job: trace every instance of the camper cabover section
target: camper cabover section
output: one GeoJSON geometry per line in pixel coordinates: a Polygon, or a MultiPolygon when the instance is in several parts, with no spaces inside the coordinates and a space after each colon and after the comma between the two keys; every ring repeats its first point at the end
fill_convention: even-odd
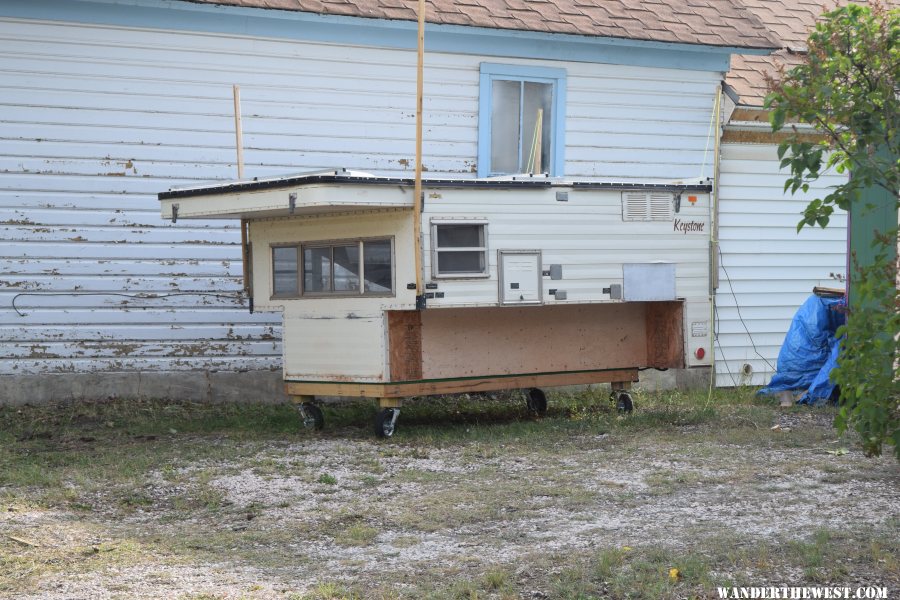
{"type": "Polygon", "coordinates": [[[233,218],[244,224],[247,289],[254,310],[282,312],[284,327],[284,377],[287,393],[298,400],[311,425],[321,425],[321,413],[312,402],[315,396],[359,396],[379,399],[381,434],[391,434],[402,397],[515,388],[529,388],[529,407],[541,413],[547,401],[539,387],[591,383],[612,383],[622,409],[632,407],[627,390],[644,368],[666,369],[709,365],[709,186],[706,182],[662,184],[575,182],[532,176],[471,180],[425,180],[421,200],[421,242],[415,239],[414,181],[341,171],[178,189],[160,194],[164,219],[233,218]],[[416,292],[416,252],[421,252],[423,294],[416,292]]]}

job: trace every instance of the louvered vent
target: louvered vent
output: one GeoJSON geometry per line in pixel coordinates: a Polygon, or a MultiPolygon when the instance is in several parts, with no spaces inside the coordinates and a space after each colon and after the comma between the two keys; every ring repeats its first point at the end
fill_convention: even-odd
{"type": "Polygon", "coordinates": [[[674,204],[672,194],[664,193],[622,192],[623,221],[671,221],[674,217],[674,204]]]}

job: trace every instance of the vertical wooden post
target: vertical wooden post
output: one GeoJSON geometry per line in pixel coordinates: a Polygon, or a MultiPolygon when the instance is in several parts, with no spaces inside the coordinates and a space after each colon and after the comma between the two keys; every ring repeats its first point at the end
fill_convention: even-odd
{"type": "MultiPolygon", "coordinates": [[[[243,179],[244,171],[242,144],[242,126],[240,100],[240,88],[236,83],[233,88],[234,113],[236,144],[237,174],[238,180],[243,179]]],[[[241,219],[240,225],[241,233],[242,266],[243,284],[244,291],[249,294],[251,289],[249,256],[248,219],[241,219]]]]}
{"type": "Polygon", "coordinates": [[[237,173],[238,179],[243,179],[244,175],[244,169],[242,143],[242,126],[241,119],[240,96],[240,87],[236,83],[233,87],[234,111],[237,161],[237,173]]]}
{"type": "Polygon", "coordinates": [[[423,126],[423,89],[425,0],[418,0],[418,35],[417,68],[416,117],[416,158],[414,196],[414,209],[413,213],[414,225],[415,260],[417,306],[419,298],[423,296],[422,269],[422,242],[421,221],[422,199],[422,148],[423,126]]]}

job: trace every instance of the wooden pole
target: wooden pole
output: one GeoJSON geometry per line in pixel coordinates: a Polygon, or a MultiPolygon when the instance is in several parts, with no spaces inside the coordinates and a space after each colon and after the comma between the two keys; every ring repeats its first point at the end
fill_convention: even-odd
{"type": "Polygon", "coordinates": [[[237,85],[233,85],[234,111],[237,161],[237,173],[238,179],[243,179],[244,175],[244,169],[242,143],[242,125],[241,118],[240,95],[240,87],[237,85]]]}
{"type": "Polygon", "coordinates": [[[413,213],[414,223],[415,259],[417,305],[419,305],[419,298],[423,296],[422,267],[422,242],[421,221],[422,199],[422,149],[423,127],[423,89],[425,0],[418,0],[418,32],[416,111],[416,156],[414,198],[414,209],[413,213]]]}
{"type": "MultiPolygon", "coordinates": [[[[240,101],[240,88],[236,83],[233,87],[234,112],[236,145],[237,169],[237,176],[240,181],[244,176],[244,170],[242,145],[242,125],[240,101]]],[[[243,286],[244,290],[249,294],[251,293],[249,245],[248,232],[249,223],[247,219],[241,219],[240,225],[241,231],[242,264],[243,286]]]]}

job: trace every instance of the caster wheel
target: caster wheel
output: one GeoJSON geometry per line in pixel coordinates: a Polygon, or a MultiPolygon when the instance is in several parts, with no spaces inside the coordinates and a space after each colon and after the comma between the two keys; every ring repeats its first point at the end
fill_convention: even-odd
{"type": "Polygon", "coordinates": [[[306,402],[307,403],[300,404],[298,408],[304,428],[317,431],[324,429],[324,419],[322,411],[317,405],[306,402]]]}
{"type": "Polygon", "coordinates": [[[632,396],[627,392],[619,392],[615,394],[616,404],[616,408],[618,412],[628,414],[632,413],[634,408],[632,396]]]}
{"type": "Polygon", "coordinates": [[[377,437],[384,438],[388,438],[392,437],[396,430],[396,422],[399,415],[399,409],[393,408],[381,409],[376,415],[375,424],[375,433],[377,437]]]}
{"type": "Polygon", "coordinates": [[[544,416],[547,411],[547,401],[545,393],[541,390],[537,388],[532,388],[527,391],[526,405],[529,411],[538,416],[544,416]]]}

